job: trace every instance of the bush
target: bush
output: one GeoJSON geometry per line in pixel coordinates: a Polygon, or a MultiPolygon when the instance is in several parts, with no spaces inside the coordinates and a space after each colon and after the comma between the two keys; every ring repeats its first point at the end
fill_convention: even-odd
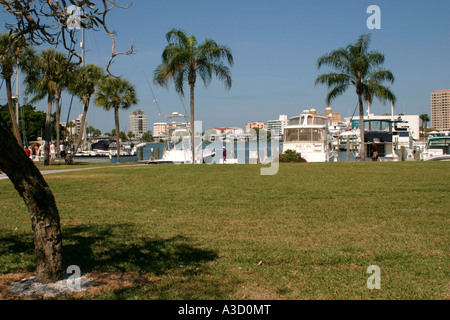
{"type": "Polygon", "coordinates": [[[298,153],[293,150],[287,150],[281,155],[280,156],[280,162],[307,162],[306,159],[302,158],[300,153],[298,153]]]}

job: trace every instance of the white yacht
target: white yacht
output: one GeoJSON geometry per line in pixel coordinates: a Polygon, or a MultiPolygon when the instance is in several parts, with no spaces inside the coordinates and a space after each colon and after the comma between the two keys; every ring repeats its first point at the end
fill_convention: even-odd
{"type": "Polygon", "coordinates": [[[450,161],[450,135],[444,135],[440,136],[436,136],[429,138],[424,152],[422,153],[423,161],[450,161]]]}
{"type": "Polygon", "coordinates": [[[332,140],[329,133],[328,119],[324,116],[308,113],[304,113],[300,115],[290,118],[287,125],[284,130],[284,134],[283,151],[292,150],[300,153],[302,158],[306,159],[307,162],[328,162],[336,160],[337,155],[333,150],[332,145],[332,140]]]}

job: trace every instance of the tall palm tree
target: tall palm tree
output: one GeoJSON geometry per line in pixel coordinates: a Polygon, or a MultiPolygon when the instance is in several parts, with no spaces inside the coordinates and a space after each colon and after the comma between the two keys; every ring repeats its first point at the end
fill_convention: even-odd
{"type": "Polygon", "coordinates": [[[431,121],[430,120],[429,116],[427,115],[429,114],[422,114],[418,117],[422,120],[422,131],[424,136],[426,134],[427,122],[431,121]]]}
{"type": "Polygon", "coordinates": [[[33,52],[32,50],[25,41],[18,41],[11,45],[12,41],[11,36],[7,33],[0,33],[0,53],[2,53],[0,60],[0,75],[5,81],[8,103],[8,107],[13,128],[14,135],[19,145],[22,146],[22,141],[20,135],[18,124],[16,121],[16,113],[14,109],[11,80],[14,73],[14,68],[16,65],[23,66],[33,52]]]}
{"type": "Polygon", "coordinates": [[[229,65],[233,66],[233,57],[230,50],[227,46],[219,45],[213,40],[207,38],[202,44],[198,45],[196,38],[192,35],[188,37],[184,31],[177,29],[172,29],[166,35],[166,39],[168,43],[162,54],[162,63],[154,70],[154,82],[159,85],[164,86],[168,85],[169,79],[173,80],[176,90],[180,95],[184,95],[184,85],[186,81],[190,90],[190,128],[191,134],[192,156],[193,164],[195,159],[194,136],[194,125],[195,121],[194,112],[194,94],[197,77],[197,74],[203,81],[205,86],[208,86],[211,81],[213,73],[220,81],[224,82],[226,89],[230,89],[232,85],[231,73],[229,67],[222,62],[225,58],[229,65]]]}
{"type": "Polygon", "coordinates": [[[117,162],[120,163],[120,134],[119,113],[119,109],[127,109],[138,103],[135,87],[131,83],[126,80],[109,76],[106,77],[99,83],[97,92],[95,98],[95,102],[98,106],[102,106],[104,109],[109,110],[114,109],[115,121],[115,127],[117,151],[117,162]]]}
{"type": "Polygon", "coordinates": [[[315,84],[325,84],[330,90],[326,97],[326,102],[328,106],[332,101],[345,92],[351,86],[355,87],[358,98],[360,126],[361,144],[360,150],[361,156],[361,161],[365,161],[364,117],[363,100],[371,104],[373,96],[382,102],[389,101],[395,104],[396,98],[389,88],[383,85],[384,82],[393,83],[394,79],[392,72],[381,67],[385,59],[383,54],[377,51],[368,51],[370,40],[370,34],[360,35],[355,44],[350,44],[345,48],[341,48],[333,51],[319,58],[317,62],[318,69],[324,66],[332,67],[336,72],[321,74],[315,79],[315,84]]]}
{"type": "MultiPolygon", "coordinates": [[[[90,104],[91,99],[95,91],[97,86],[103,78],[104,74],[103,70],[99,67],[92,64],[90,64],[75,70],[74,74],[74,78],[69,87],[69,91],[73,94],[79,97],[84,105],[80,126],[80,133],[84,131],[86,121],[86,117],[90,104]]],[[[82,139],[82,133],[77,138],[74,146],[76,151],[80,147],[82,139]]]]}
{"type": "Polygon", "coordinates": [[[39,56],[34,59],[33,63],[31,63],[27,71],[27,75],[24,80],[27,86],[26,93],[35,95],[31,102],[35,102],[43,99],[47,96],[47,106],[45,132],[45,140],[46,142],[44,152],[45,152],[44,165],[49,166],[49,147],[51,136],[51,122],[52,104],[56,101],[56,123],[57,141],[56,146],[59,151],[59,132],[60,104],[61,93],[66,88],[71,76],[72,65],[63,53],[52,49],[48,49],[41,52],[39,56]]]}

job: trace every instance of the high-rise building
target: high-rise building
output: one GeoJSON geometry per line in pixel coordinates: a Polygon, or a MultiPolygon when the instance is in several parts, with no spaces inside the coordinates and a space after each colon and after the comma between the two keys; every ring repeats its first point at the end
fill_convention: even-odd
{"type": "Polygon", "coordinates": [[[285,126],[287,126],[288,122],[288,116],[286,115],[280,115],[278,120],[269,120],[267,123],[267,130],[271,132],[271,137],[273,141],[281,141],[283,138],[283,134],[285,126]]]}
{"type": "Polygon", "coordinates": [[[147,132],[147,117],[142,110],[139,109],[135,111],[129,116],[129,122],[130,130],[133,134],[134,139],[135,138],[140,138],[144,135],[143,134],[147,132]]]}
{"type": "Polygon", "coordinates": [[[441,91],[436,91],[431,94],[431,127],[439,131],[450,130],[450,90],[439,90],[441,91]]]}

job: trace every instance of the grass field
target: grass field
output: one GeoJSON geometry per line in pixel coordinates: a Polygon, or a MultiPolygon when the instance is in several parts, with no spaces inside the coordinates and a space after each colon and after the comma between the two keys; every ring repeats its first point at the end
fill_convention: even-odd
{"type": "MultiPolygon", "coordinates": [[[[77,265],[100,285],[77,298],[84,299],[404,299],[450,299],[449,266],[450,163],[441,162],[366,163],[351,162],[347,163],[320,163],[282,164],[276,176],[261,176],[259,165],[168,165],[109,168],[50,175],[45,178],[54,193],[60,213],[63,235],[65,266],[77,265]],[[368,290],[366,282],[371,275],[365,272],[370,265],[378,265],[381,271],[381,290],[368,290]]],[[[4,284],[34,271],[34,261],[31,223],[24,203],[8,180],[0,181],[0,274],[4,284]]]]}

